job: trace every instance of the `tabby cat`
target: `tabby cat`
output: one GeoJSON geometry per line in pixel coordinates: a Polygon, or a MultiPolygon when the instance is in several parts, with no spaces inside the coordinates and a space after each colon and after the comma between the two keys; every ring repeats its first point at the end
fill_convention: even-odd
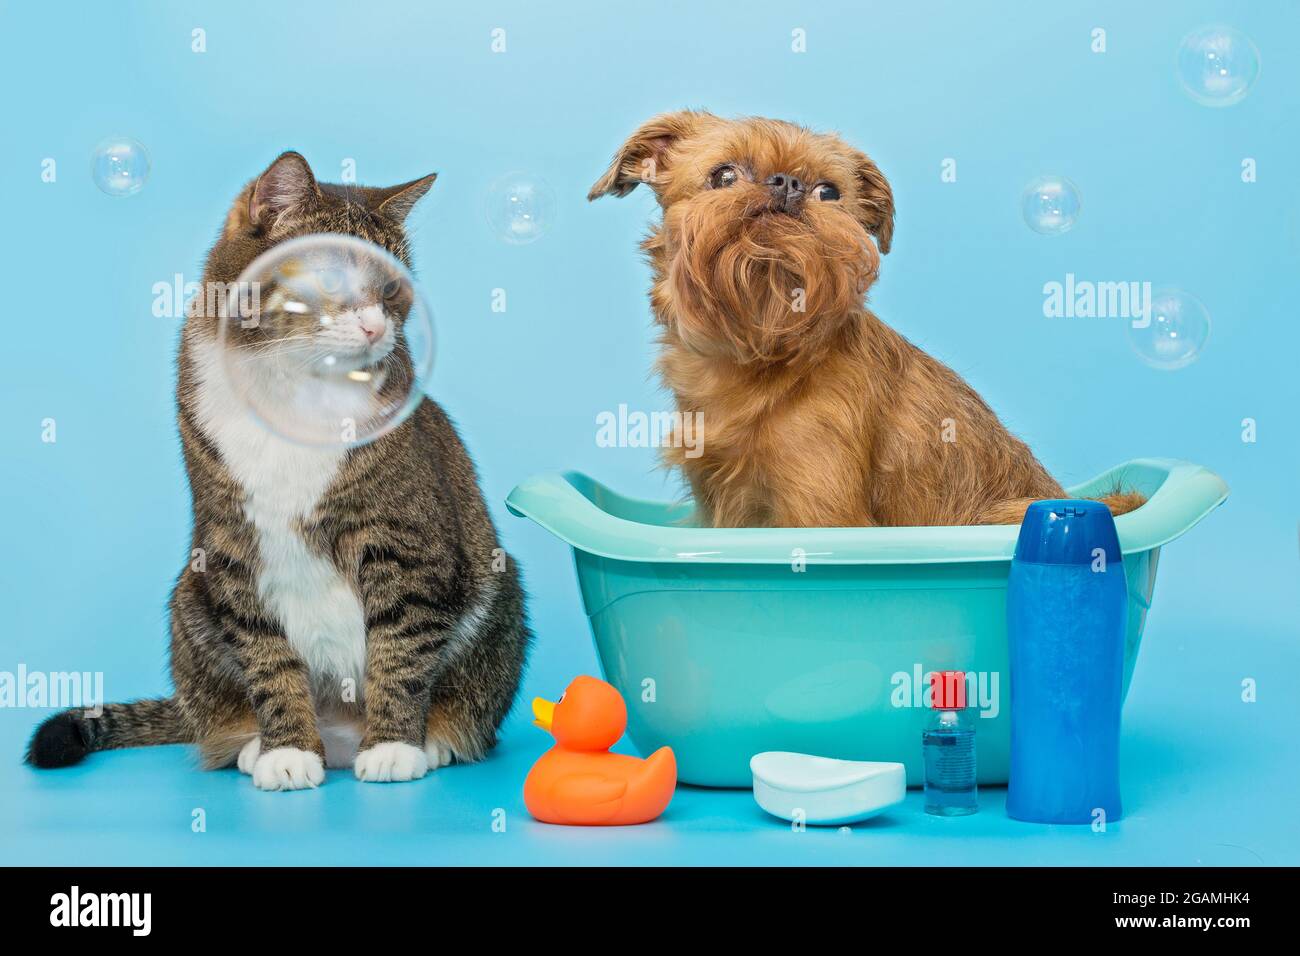
{"type": "MultiPolygon", "coordinates": [[[[179,355],[178,418],[193,505],[192,560],[180,576],[170,603],[173,697],[107,705],[99,717],[75,710],[57,714],[38,727],[26,756],[38,768],[75,764],[91,751],[177,742],[197,743],[206,767],[238,766],[262,790],[319,786],[326,766],[351,766],[362,781],[410,781],[452,761],[477,761],[490,749],[515,696],[530,639],[517,567],[500,547],[470,459],[443,409],[425,397],[406,421],[369,445],[325,448],[292,444],[257,425],[235,397],[219,363],[215,319],[197,300],[185,322],[179,355]]],[[[309,233],[343,233],[369,241],[411,264],[403,221],[436,177],[382,189],[318,183],[304,157],[287,151],[239,194],[207,259],[203,287],[234,283],[249,263],[276,244],[309,233]]],[[[252,335],[268,353],[291,332],[265,320],[252,335]]],[[[376,293],[385,310],[379,324],[399,328],[406,311],[376,293]]]]}

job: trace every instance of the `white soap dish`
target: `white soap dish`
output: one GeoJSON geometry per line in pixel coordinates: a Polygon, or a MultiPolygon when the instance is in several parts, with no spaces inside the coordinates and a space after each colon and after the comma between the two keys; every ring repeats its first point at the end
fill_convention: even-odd
{"type": "Polygon", "coordinates": [[[790,752],[773,751],[756,754],[750,761],[755,801],[766,811],[780,818],[793,821],[797,817],[808,824],[841,825],[868,819],[903,801],[906,793],[905,765],[895,762],[850,761],[790,752]]]}

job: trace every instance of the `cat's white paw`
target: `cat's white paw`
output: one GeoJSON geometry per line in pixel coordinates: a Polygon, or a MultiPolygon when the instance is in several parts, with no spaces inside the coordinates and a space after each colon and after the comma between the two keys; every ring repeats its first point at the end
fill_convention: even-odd
{"type": "Polygon", "coordinates": [[[280,747],[260,754],[253,764],[252,775],[254,785],[263,790],[291,790],[317,787],[325,779],[324,766],[319,754],[290,747],[280,747]]]}
{"type": "Polygon", "coordinates": [[[238,755],[236,764],[239,771],[245,774],[252,775],[254,771],[254,767],[261,751],[261,745],[260,736],[255,736],[246,743],[238,755]]]}
{"type": "Polygon", "coordinates": [[[452,750],[447,744],[431,739],[425,739],[424,752],[430,769],[436,769],[449,765],[455,757],[452,750]]]}
{"type": "Polygon", "coordinates": [[[357,779],[368,782],[394,782],[415,780],[425,776],[430,766],[424,750],[404,742],[385,742],[373,746],[359,753],[355,759],[354,770],[357,779]]]}

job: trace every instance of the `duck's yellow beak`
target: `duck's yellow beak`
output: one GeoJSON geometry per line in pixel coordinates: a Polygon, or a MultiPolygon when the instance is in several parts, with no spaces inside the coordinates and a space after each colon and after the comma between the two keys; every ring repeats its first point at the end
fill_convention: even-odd
{"type": "Polygon", "coordinates": [[[533,699],[532,708],[535,718],[533,723],[550,733],[556,704],[539,697],[533,699]]]}

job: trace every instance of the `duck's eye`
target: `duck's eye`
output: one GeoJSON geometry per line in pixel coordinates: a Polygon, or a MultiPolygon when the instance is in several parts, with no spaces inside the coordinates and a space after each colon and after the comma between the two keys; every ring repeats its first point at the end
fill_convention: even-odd
{"type": "Polygon", "coordinates": [[[833,201],[840,199],[840,192],[833,184],[827,183],[821,183],[815,187],[812,194],[814,198],[820,201],[833,201]]]}
{"type": "Polygon", "coordinates": [[[385,299],[394,299],[400,292],[402,287],[401,280],[394,278],[387,281],[383,286],[381,290],[382,294],[385,299]]]}
{"type": "Polygon", "coordinates": [[[710,186],[715,189],[728,187],[736,183],[740,177],[740,171],[735,165],[724,165],[715,170],[710,177],[710,186]]]}

